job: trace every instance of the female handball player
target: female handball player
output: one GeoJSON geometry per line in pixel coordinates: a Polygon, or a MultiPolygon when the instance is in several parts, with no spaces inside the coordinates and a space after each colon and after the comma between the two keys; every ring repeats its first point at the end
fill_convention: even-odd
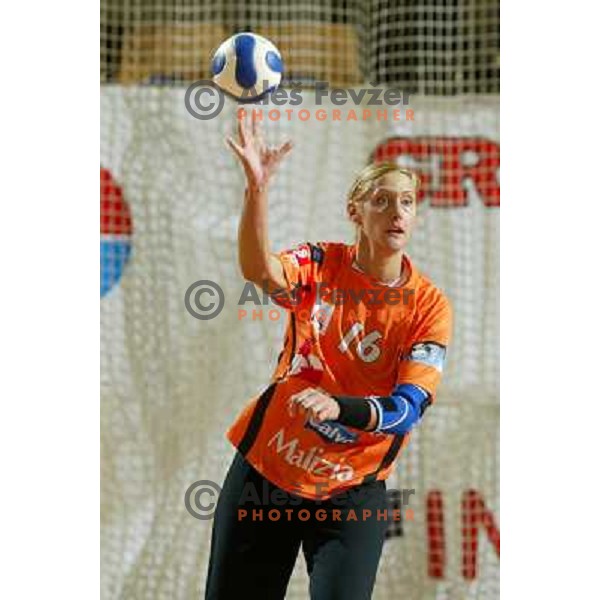
{"type": "Polygon", "coordinates": [[[205,595],[208,600],[283,599],[300,547],[305,555],[312,600],[363,600],[370,599],[389,521],[385,482],[401,449],[435,397],[444,364],[451,328],[451,307],[444,294],[419,272],[405,252],[416,221],[418,181],[416,174],[393,163],[370,164],[357,176],[347,196],[347,215],[357,228],[356,243],[327,242],[305,243],[279,253],[271,253],[268,232],[267,190],[277,168],[292,147],[290,141],[277,148],[267,147],[260,124],[239,118],[237,139],[226,139],[244,169],[247,184],[239,230],[239,262],[244,278],[265,289],[276,303],[288,310],[287,328],[283,349],[269,385],[246,405],[226,435],[237,450],[216,506],[205,595]]]}

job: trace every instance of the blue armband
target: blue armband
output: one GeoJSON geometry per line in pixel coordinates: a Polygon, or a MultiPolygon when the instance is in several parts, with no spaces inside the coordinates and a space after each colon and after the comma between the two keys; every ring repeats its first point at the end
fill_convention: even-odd
{"type": "Polygon", "coordinates": [[[420,420],[431,401],[429,394],[417,385],[411,384],[398,384],[390,396],[351,397],[341,396],[333,396],[340,406],[340,412],[337,423],[366,431],[371,419],[371,411],[374,410],[377,416],[375,428],[367,431],[373,431],[399,435],[407,434],[415,424],[420,420]]]}
{"type": "Polygon", "coordinates": [[[374,396],[369,398],[377,413],[377,419],[375,431],[386,433],[401,435],[408,433],[421,418],[430,401],[428,393],[420,387],[413,384],[399,384],[394,389],[391,396],[385,397],[374,396]]]}

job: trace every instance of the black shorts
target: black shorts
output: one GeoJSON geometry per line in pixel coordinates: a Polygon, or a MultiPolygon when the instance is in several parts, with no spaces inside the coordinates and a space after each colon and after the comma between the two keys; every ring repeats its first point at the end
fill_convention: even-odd
{"type": "Polygon", "coordinates": [[[244,599],[279,600],[283,599],[301,545],[310,579],[310,600],[367,600],[371,597],[385,536],[386,487],[384,482],[376,481],[361,485],[328,500],[316,501],[293,496],[271,484],[237,453],[226,477],[217,505],[213,527],[205,599],[210,600],[237,600],[244,599]]]}

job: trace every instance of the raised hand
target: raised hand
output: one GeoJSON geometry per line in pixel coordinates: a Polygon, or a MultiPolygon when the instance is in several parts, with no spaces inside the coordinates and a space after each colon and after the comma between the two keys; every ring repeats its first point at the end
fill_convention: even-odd
{"type": "Polygon", "coordinates": [[[278,147],[268,147],[265,142],[263,133],[259,122],[253,119],[250,130],[246,123],[246,114],[242,118],[238,118],[238,131],[239,139],[237,143],[232,137],[226,137],[226,142],[239,159],[244,169],[249,186],[264,187],[270,180],[282,160],[290,151],[293,145],[290,139],[278,147]]]}

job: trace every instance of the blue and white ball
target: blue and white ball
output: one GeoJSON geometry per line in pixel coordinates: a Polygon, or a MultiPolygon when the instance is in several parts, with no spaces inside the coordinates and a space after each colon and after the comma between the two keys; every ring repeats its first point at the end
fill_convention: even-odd
{"type": "Polygon", "coordinates": [[[229,38],[219,46],[212,59],[212,65],[213,81],[225,92],[241,102],[252,102],[260,99],[275,90],[280,85],[283,69],[283,63],[280,52],[272,42],[262,36],[252,33],[239,33],[229,38]]]}

